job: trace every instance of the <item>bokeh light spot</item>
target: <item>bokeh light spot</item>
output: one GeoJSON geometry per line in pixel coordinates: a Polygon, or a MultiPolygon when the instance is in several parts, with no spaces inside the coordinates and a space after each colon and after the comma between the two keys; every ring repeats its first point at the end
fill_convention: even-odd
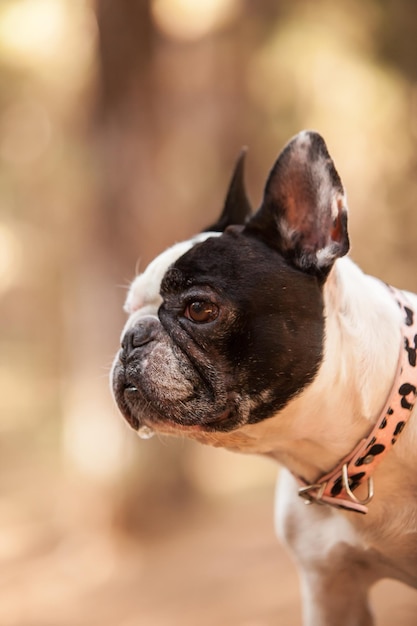
{"type": "Polygon", "coordinates": [[[224,26],[235,18],[239,9],[239,0],[153,0],[151,7],[154,22],[162,33],[173,39],[195,41],[224,26]]]}

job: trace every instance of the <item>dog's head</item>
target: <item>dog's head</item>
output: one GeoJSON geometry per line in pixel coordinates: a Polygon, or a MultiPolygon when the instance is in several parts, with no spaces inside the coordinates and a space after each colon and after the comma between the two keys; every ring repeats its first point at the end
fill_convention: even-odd
{"type": "Polygon", "coordinates": [[[216,224],[191,240],[176,245],[156,258],[131,286],[126,305],[129,318],[122,334],[122,344],[112,371],[113,390],[119,409],[134,429],[145,425],[159,432],[184,434],[200,439],[209,434],[218,436],[269,418],[285,407],[295,396],[312,383],[322,361],[324,334],[323,286],[336,259],[348,251],[347,208],[342,184],[322,138],[314,132],[302,132],[290,141],[279,156],[268,178],[261,208],[252,216],[243,185],[243,154],[238,162],[220,219],[216,224]]]}

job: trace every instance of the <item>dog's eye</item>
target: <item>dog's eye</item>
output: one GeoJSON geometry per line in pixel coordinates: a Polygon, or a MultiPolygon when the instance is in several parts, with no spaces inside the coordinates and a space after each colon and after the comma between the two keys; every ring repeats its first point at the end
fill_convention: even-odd
{"type": "Polygon", "coordinates": [[[185,317],[194,322],[199,323],[207,323],[213,321],[217,318],[219,312],[218,307],[214,304],[210,302],[206,301],[193,301],[186,307],[185,312],[185,317]]]}

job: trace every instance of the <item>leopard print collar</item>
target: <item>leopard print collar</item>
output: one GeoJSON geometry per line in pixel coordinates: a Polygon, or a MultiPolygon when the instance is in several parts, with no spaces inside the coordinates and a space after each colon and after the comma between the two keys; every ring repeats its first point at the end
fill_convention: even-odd
{"type": "Polygon", "coordinates": [[[311,485],[299,477],[299,482],[303,485],[299,490],[299,495],[305,499],[307,503],[323,503],[364,514],[368,512],[367,504],[372,500],[374,493],[372,474],[396,442],[412,412],[417,396],[416,382],[417,338],[417,317],[402,291],[388,287],[405,317],[402,327],[402,342],[395,379],[386,403],[375,425],[367,437],[361,440],[352,452],[346,457],[331,471],[311,485]],[[363,500],[358,499],[354,492],[359,486],[368,483],[368,496],[363,500]]]}

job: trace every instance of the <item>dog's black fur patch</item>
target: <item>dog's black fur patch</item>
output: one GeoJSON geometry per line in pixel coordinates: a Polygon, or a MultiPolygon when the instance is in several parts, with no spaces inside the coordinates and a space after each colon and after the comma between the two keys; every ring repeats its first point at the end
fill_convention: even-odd
{"type": "MultiPolygon", "coordinates": [[[[195,246],[178,260],[167,272],[160,288],[164,301],[159,312],[161,322],[168,332],[187,354],[190,345],[197,344],[208,358],[208,368],[213,366],[231,381],[231,391],[250,397],[254,402],[247,422],[252,423],[273,415],[314,378],[322,359],[324,324],[322,290],[317,279],[290,266],[283,257],[257,238],[244,233],[239,229],[228,229],[222,236],[210,239],[195,246]],[[214,299],[222,313],[217,320],[208,324],[196,324],[183,316],[185,305],[191,299],[199,300],[214,299]]],[[[219,423],[219,429],[234,427],[229,423],[219,423]]],[[[205,367],[200,351],[199,368],[205,367]]]]}

